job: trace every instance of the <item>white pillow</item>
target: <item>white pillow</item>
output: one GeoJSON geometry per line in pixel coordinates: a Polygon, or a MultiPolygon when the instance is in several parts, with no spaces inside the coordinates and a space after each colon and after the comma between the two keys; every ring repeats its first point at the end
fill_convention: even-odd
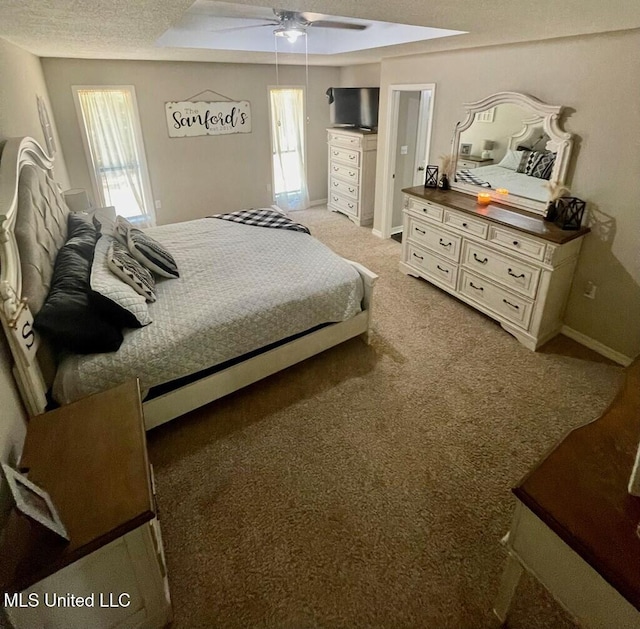
{"type": "Polygon", "coordinates": [[[111,244],[116,239],[104,234],[97,242],[90,277],[90,285],[92,302],[107,318],[120,327],[142,327],[152,322],[150,317],[145,297],[140,294],[129,284],[123,281],[109,268],[108,254],[111,244]]]}
{"type": "Polygon", "coordinates": [[[92,211],[93,220],[94,224],[99,230],[102,235],[110,236],[114,236],[115,225],[116,221],[116,212],[114,206],[107,206],[94,209],[92,211]],[[97,222],[100,227],[98,228],[97,222]]]}
{"type": "Polygon", "coordinates": [[[520,164],[524,151],[517,151],[509,149],[506,153],[502,160],[497,165],[503,168],[515,171],[517,170],[520,164]]]}

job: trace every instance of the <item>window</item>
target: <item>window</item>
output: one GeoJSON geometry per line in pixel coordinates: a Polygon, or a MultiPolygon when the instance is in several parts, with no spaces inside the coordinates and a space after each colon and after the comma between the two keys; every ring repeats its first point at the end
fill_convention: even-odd
{"type": "Polygon", "coordinates": [[[274,87],[269,90],[270,100],[273,179],[273,187],[276,204],[283,209],[303,209],[309,207],[309,200],[306,175],[305,142],[305,108],[304,89],[300,87],[274,87]]]}
{"type": "Polygon", "coordinates": [[[73,90],[95,195],[96,203],[103,206],[115,206],[117,213],[143,226],[152,225],[154,221],[151,193],[134,90],[133,86],[96,87],[74,86],[73,90]]]}

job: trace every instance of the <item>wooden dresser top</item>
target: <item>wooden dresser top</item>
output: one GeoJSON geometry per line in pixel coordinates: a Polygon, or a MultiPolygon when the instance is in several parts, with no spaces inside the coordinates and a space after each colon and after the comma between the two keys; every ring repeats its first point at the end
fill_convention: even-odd
{"type": "Polygon", "coordinates": [[[600,418],[572,431],[560,443],[513,491],[519,499],[633,605],[640,610],[640,539],[638,532],[640,521],[640,498],[630,495],[627,489],[640,439],[640,358],[627,370],[625,383],[611,405],[600,418]]]}
{"type": "Polygon", "coordinates": [[[29,470],[28,478],[49,494],[71,539],[68,544],[43,535],[26,517],[13,510],[0,542],[0,591],[20,591],[152,519],[155,513],[141,404],[137,380],[132,381],[33,418],[29,421],[20,468],[29,470]]]}
{"type": "Polygon", "coordinates": [[[436,203],[440,205],[481,217],[487,220],[500,225],[521,231],[556,244],[563,244],[588,233],[590,229],[586,227],[576,230],[563,230],[554,224],[546,221],[540,216],[495,202],[485,205],[478,204],[476,198],[471,195],[451,190],[443,191],[436,188],[426,188],[421,186],[402,189],[404,193],[436,203]]]}

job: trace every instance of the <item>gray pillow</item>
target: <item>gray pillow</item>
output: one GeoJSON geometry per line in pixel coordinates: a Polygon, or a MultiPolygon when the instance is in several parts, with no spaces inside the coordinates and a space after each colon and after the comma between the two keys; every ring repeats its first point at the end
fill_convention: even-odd
{"type": "Polygon", "coordinates": [[[94,307],[111,321],[120,327],[142,327],[152,322],[150,317],[145,297],[140,294],[131,286],[111,271],[108,262],[108,255],[111,245],[115,239],[110,236],[103,235],[96,244],[90,279],[91,300],[94,307]]]}

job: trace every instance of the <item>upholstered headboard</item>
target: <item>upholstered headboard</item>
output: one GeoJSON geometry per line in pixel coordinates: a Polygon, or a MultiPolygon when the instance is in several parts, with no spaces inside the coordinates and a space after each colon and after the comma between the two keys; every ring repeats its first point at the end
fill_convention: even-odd
{"type": "Polygon", "coordinates": [[[49,288],[57,251],[67,238],[66,220],[69,210],[52,175],[53,162],[34,139],[26,137],[8,139],[4,144],[0,158],[0,317],[15,363],[16,378],[30,416],[45,411],[47,387],[41,366],[40,338],[33,328],[33,313],[40,309],[49,288]]]}
{"type": "Polygon", "coordinates": [[[22,279],[22,295],[27,301],[34,316],[39,311],[49,290],[56,254],[67,238],[67,217],[69,212],[58,185],[52,178],[50,173],[37,169],[32,165],[27,165],[22,170],[19,177],[18,192],[18,209],[15,227],[15,234],[20,256],[22,279]]]}

